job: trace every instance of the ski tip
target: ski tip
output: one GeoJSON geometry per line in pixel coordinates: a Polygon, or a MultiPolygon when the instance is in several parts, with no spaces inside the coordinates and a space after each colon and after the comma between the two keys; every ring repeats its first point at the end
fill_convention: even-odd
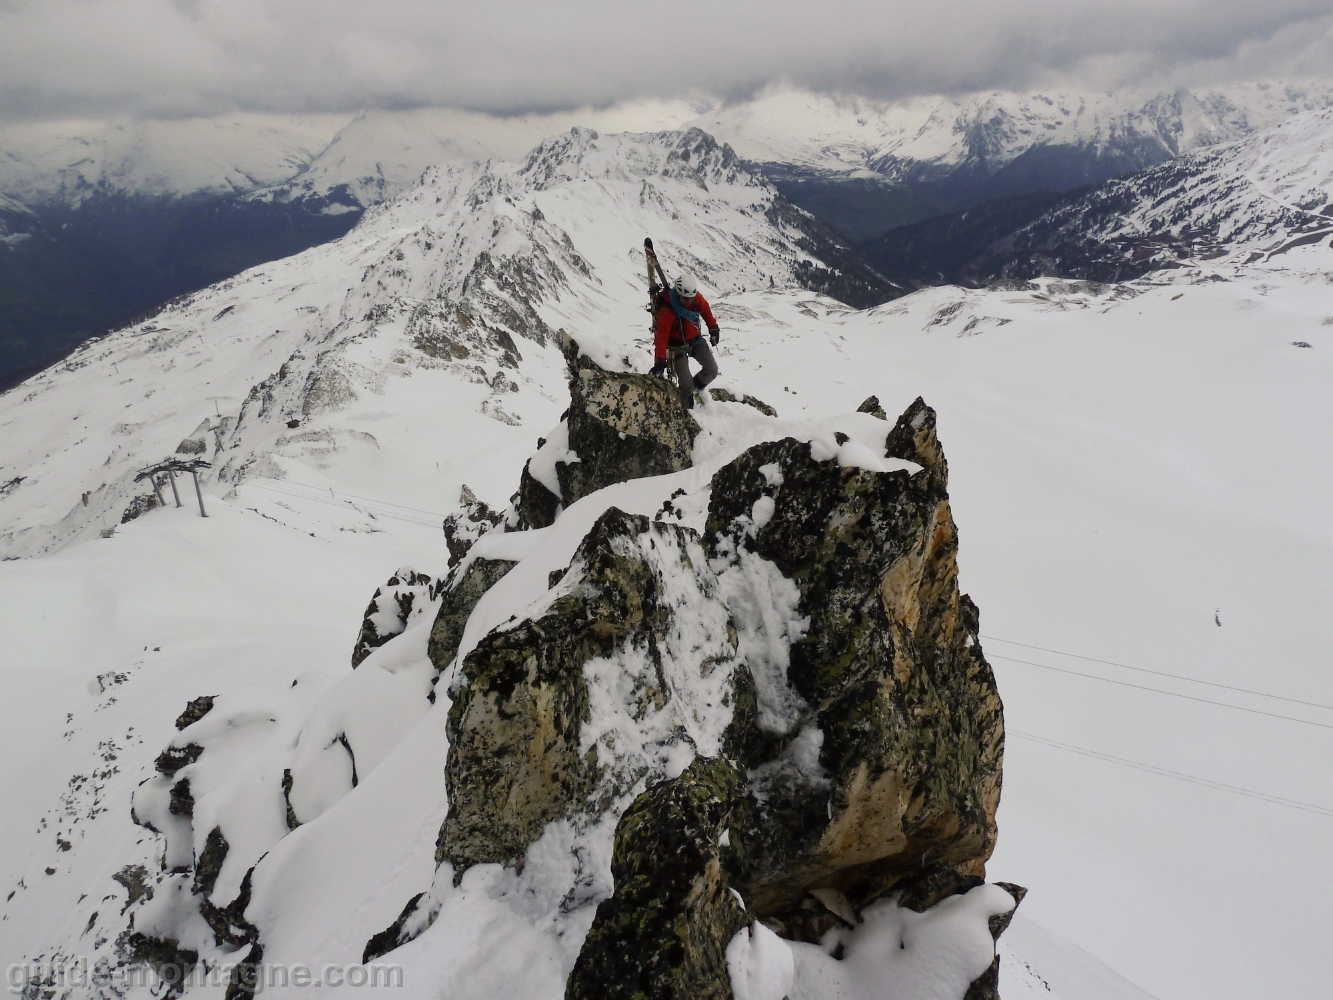
{"type": "Polygon", "coordinates": [[[646,237],[644,241],[644,248],[651,251],[653,248],[653,244],[651,238],[646,237]]]}

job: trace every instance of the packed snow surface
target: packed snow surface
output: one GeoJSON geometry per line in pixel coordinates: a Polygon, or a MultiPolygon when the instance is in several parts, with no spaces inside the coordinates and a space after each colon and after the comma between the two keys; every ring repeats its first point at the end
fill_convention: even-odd
{"type": "MultiPolygon", "coordinates": [[[[0,958],[105,954],[124,925],[127,887],[112,876],[137,863],[151,875],[165,851],[198,850],[209,820],[238,832],[236,860],[220,870],[215,898],[229,900],[258,856],[246,918],[261,929],[266,963],[348,964],[422,892],[435,924],[392,955],[412,996],[557,998],[606,883],[609,832],[552,824],[516,871],[477,865],[457,885],[434,865],[434,841],[445,813],[446,686],[427,702],[426,614],[352,670],[348,660],[370,595],[401,565],[442,576],[448,555],[438,526],[464,485],[503,508],[524,462],[567,404],[564,365],[547,331],[562,327],[627,368],[649,367],[640,242],[652,234],[668,266],[698,269],[722,326],[720,384],[772,403],[780,417],[719,401],[700,409],[695,470],[611,487],[571,506],[549,530],[484,538],[491,556],[522,561],[478,606],[463,643],[538,607],[584,533],[608,504],[651,516],[679,488],[683,524],[703,516],[709,471],[760,440],[803,436],[822,457],[875,468],[885,424],[852,410],[873,392],[892,418],[920,394],[938,411],[960,541],[961,585],[981,607],[983,641],[1005,700],[1008,735],[1000,841],[988,875],[1031,888],[1002,949],[1006,989],[1063,999],[1312,997],[1323,992],[1333,788],[1333,682],[1325,670],[1333,556],[1333,250],[1314,243],[1264,261],[1229,257],[1111,288],[1050,280],[1011,290],[930,289],[866,312],[794,288],[788,263],[796,248],[763,217],[770,189],[712,158],[683,169],[675,139],[574,135],[521,165],[441,169],[334,245],[251,271],[97,344],[0,398],[0,529],[10,560],[0,564],[6,655],[0,664],[1,814],[0,958]],[[171,452],[209,416],[206,518],[172,500],[100,538],[135,494],[134,470],[171,452]],[[191,767],[197,815],[190,847],[131,822],[131,801],[162,811],[153,759],[193,739],[208,749],[191,767]],[[484,251],[493,263],[522,259],[529,296],[510,315],[475,290],[501,288],[475,261],[484,251]],[[180,733],[172,724],[190,698],[217,695],[214,710],[180,733]],[[463,308],[512,340],[485,340],[455,317],[463,308]],[[284,769],[301,777],[291,830],[282,796],[284,769]]],[[[919,916],[877,903],[836,961],[811,946],[790,946],[793,997],[957,996],[990,956],[984,930],[992,889],[919,916]]],[[[776,667],[801,624],[779,580],[754,566],[736,584],[767,595],[738,631],[776,667]]],[[[758,932],[734,949],[752,997],[785,984],[783,951],[758,932]]],[[[187,889],[166,875],[141,919],[189,933],[187,889]]],[[[817,767],[818,731],[794,739],[791,767],[817,767]]],[[[630,731],[608,682],[600,733],[630,731]]],[[[767,721],[780,728],[791,708],[774,682],[767,721]]],[[[677,720],[651,718],[635,735],[651,755],[657,730],[677,720]]],[[[696,739],[717,733],[701,687],[696,739]]],[[[339,995],[332,986],[266,992],[339,995]]]]}

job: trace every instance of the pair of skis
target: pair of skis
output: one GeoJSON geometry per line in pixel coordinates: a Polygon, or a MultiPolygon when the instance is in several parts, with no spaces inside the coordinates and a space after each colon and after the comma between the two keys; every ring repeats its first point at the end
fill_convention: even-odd
{"type": "MultiPolygon", "coordinates": [[[[650,335],[655,338],[657,305],[659,295],[668,292],[670,284],[656,255],[651,238],[645,237],[644,244],[649,290],[649,302],[647,309],[652,318],[650,322],[650,335]]],[[[666,376],[669,381],[676,383],[676,377],[673,363],[667,365],[666,376]]]]}

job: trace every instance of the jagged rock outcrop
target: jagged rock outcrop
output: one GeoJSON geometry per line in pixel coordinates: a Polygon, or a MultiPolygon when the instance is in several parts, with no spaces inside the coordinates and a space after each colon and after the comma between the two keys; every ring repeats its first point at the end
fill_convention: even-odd
{"type": "Polygon", "coordinates": [[[938,441],[936,412],[918,397],[898,419],[886,440],[886,454],[918,463],[930,471],[931,488],[940,492],[948,491],[948,466],[938,441]]]}
{"type": "Polygon", "coordinates": [[[846,467],[804,441],[787,439],[754,446],[713,475],[705,533],[608,509],[587,536],[540,615],[489,634],[465,657],[449,724],[448,782],[451,806],[436,849],[458,879],[469,866],[486,862],[518,863],[551,821],[575,818],[589,825],[647,779],[648,787],[624,812],[615,833],[613,896],[602,903],[569,983],[567,996],[729,997],[724,944],[748,920],[757,919],[787,938],[812,941],[890,892],[923,909],[979,883],[995,842],[1003,744],[1002,706],[978,640],[978,611],[957,586],[956,542],[934,412],[918,399],[885,436],[885,454],[921,465],[917,472],[846,467]],[[630,683],[629,713],[665,713],[705,677],[722,678],[716,699],[725,723],[713,744],[691,733],[696,763],[671,781],[652,762],[598,739],[607,687],[623,685],[618,671],[650,666],[630,683]],[[687,607],[724,619],[726,635],[710,658],[696,649],[691,671],[671,673],[663,647],[687,607]]]}
{"type": "Polygon", "coordinates": [[[752,407],[769,417],[777,417],[778,413],[775,408],[751,395],[746,394],[739,398],[729,390],[723,387],[710,387],[707,392],[714,400],[724,402],[739,402],[752,407]]]}
{"type": "Polygon", "coordinates": [[[354,669],[373,651],[404,631],[416,608],[418,615],[434,599],[436,582],[429,574],[420,573],[410,568],[399,568],[383,587],[377,588],[364,614],[361,628],[351,656],[351,664],[354,669]]]}
{"type": "MultiPolygon", "coordinates": [[[[999,992],[999,955],[997,954],[989,968],[979,977],[971,983],[963,1000],[1001,1000],[999,992]]],[[[989,921],[989,929],[993,940],[997,942],[1012,920],[1014,914],[1026,895],[1028,890],[1024,887],[1005,882],[996,883],[1014,898],[1014,908],[1006,913],[992,916],[989,921]]]]}
{"type": "Polygon", "coordinates": [[[865,400],[858,408],[857,412],[866,413],[876,417],[878,419],[887,420],[887,415],[876,395],[872,395],[865,400]]]}
{"type": "MultiPolygon", "coordinates": [[[[1003,741],[1002,709],[993,677],[978,647],[978,610],[957,588],[956,534],[937,467],[910,476],[905,472],[879,473],[813,460],[809,444],[790,439],[754,447],[714,476],[706,542],[718,552],[748,552],[772,564],[800,590],[799,610],[810,618],[805,636],[792,643],[787,678],[801,702],[783,727],[749,721],[746,701],[739,700],[729,750],[750,776],[751,798],[739,869],[750,904],[760,915],[780,922],[789,935],[815,940],[830,920],[803,905],[811,889],[836,888],[857,907],[941,869],[979,875],[994,846],[1003,741]]],[[[929,409],[920,411],[920,429],[934,424],[929,409]]]]}
{"type": "Polygon", "coordinates": [[[626,480],[675,472],[690,467],[694,437],[700,428],[681,404],[674,386],[664,379],[642,374],[604,370],[570,337],[562,333],[561,344],[570,372],[571,405],[562,419],[561,433],[544,442],[523,471],[521,485],[513,500],[517,515],[513,527],[522,529],[547,526],[555,520],[558,509],[607,486],[626,480]]]}

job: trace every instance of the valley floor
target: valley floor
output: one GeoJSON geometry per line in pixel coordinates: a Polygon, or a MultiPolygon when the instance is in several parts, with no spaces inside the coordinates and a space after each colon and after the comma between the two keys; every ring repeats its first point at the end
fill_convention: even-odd
{"type": "MultiPolygon", "coordinates": [[[[873,392],[892,417],[919,395],[937,409],[960,538],[961,586],[980,606],[984,644],[1004,697],[1008,735],[999,847],[987,874],[1031,889],[1003,946],[1005,996],[1195,1000],[1310,997],[1325,993],[1333,810],[1333,678],[1326,669],[1333,632],[1333,317],[1332,250],[1309,246],[1286,255],[1283,269],[1227,274],[1224,282],[1187,270],[1112,290],[1050,281],[1031,291],[928,290],[864,313],[801,292],[745,293],[720,299],[722,384],[772,403],[786,419],[848,413],[873,392]]],[[[6,641],[0,684],[0,957],[6,965],[59,940],[76,941],[116,870],[148,832],[131,823],[128,803],[186,701],[200,694],[345,674],[361,615],[374,590],[401,564],[441,574],[448,558],[438,524],[465,482],[492,505],[503,506],[535,437],[554,425],[565,402],[524,386],[507,406],[517,425],[480,415],[444,372],[421,368],[312,423],[314,429],[378,420],[379,449],[281,459],[285,479],[251,479],[225,497],[207,494],[208,519],[188,505],[149,513],[105,539],[87,538],[48,556],[0,563],[0,617],[6,641]]],[[[311,874],[303,943],[311,963],[358,948],[430,881],[444,794],[441,786],[395,789],[396,829],[379,821],[389,791],[366,782],[339,804],[351,830],[376,831],[366,855],[358,884],[330,887],[311,874]]],[[[443,752],[427,727],[404,752],[443,752]]],[[[597,331],[644,357],[622,331],[597,331]]]]}

